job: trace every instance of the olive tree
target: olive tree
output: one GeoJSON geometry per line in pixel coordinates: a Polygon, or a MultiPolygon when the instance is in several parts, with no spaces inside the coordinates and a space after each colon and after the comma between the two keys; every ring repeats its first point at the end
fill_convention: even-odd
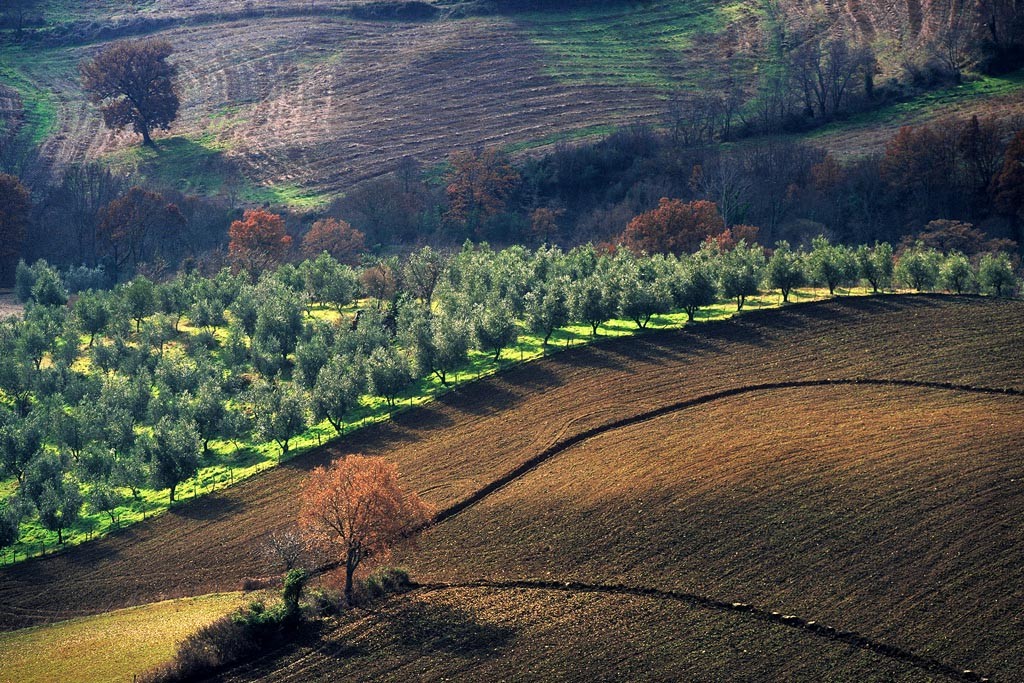
{"type": "Polygon", "coordinates": [[[783,240],[776,243],[776,247],[767,265],[767,279],[770,287],[779,289],[782,295],[784,303],[788,301],[791,291],[797,287],[805,285],[807,280],[804,265],[804,257],[802,253],[792,251],[788,242],[783,240]]]}

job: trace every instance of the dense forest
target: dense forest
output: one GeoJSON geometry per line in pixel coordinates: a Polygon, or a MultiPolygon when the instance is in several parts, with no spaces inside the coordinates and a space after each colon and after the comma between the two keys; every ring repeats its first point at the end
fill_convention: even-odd
{"type": "MultiPolygon", "coordinates": [[[[558,147],[545,155],[516,162],[494,148],[452,153],[444,166],[424,168],[408,158],[397,171],[355,187],[320,216],[282,214],[282,225],[290,244],[276,255],[285,261],[315,254],[327,224],[335,255],[356,264],[361,257],[399,254],[424,244],[451,249],[469,238],[498,245],[547,243],[570,247],[590,242],[615,245],[632,219],[658,206],[660,199],[713,202],[724,227],[756,226],[752,238],[768,247],[781,239],[806,247],[820,233],[843,245],[887,241],[897,244],[906,236],[921,233],[931,221],[954,221],[992,237],[1020,243],[1024,224],[1024,128],[973,118],[899,129],[879,155],[841,161],[808,144],[783,137],[753,139],[730,146],[694,145],[689,118],[662,131],[639,127],[627,128],[593,144],[558,147]]],[[[8,283],[19,256],[30,262],[42,258],[59,267],[103,268],[108,286],[140,272],[158,280],[181,269],[214,273],[230,262],[228,226],[239,216],[234,206],[213,200],[139,188],[96,164],[69,169],[60,183],[30,197],[28,192],[5,192],[5,263],[8,283]]],[[[7,176],[7,187],[21,186],[16,177],[7,176]]]]}

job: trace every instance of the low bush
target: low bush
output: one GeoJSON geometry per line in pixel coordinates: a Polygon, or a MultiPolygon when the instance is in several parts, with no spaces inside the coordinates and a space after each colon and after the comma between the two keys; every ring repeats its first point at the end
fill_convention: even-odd
{"type": "Polygon", "coordinates": [[[142,683],[182,683],[204,679],[219,670],[262,652],[266,647],[283,639],[288,612],[283,601],[268,608],[262,600],[256,600],[233,614],[223,617],[192,634],[180,644],[173,660],[142,675],[138,680],[142,683]]]}

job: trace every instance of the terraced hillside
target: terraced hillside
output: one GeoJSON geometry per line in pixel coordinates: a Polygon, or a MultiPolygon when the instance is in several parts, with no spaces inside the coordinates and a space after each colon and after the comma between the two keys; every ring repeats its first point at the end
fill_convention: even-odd
{"type": "MultiPolygon", "coordinates": [[[[56,22],[52,37],[39,45],[0,49],[0,119],[38,143],[58,170],[71,163],[100,158],[124,169],[139,169],[152,179],[200,194],[237,193],[244,199],[312,207],[363,179],[391,170],[407,155],[432,164],[452,150],[486,144],[517,149],[607,132],[619,124],[659,122],[670,91],[714,88],[729,83],[751,91],[755,74],[768,58],[764,4],[758,0],[681,2],[669,0],[507,16],[461,16],[444,5],[431,22],[363,21],[345,13],[356,3],[291,1],[214,3],[156,0],[128,13],[110,3],[81,5],[51,0],[44,15],[56,22]],[[174,43],[182,73],[182,114],[157,153],[139,149],[134,135],[114,135],[103,129],[97,112],[86,103],[77,83],[77,64],[104,46],[109,34],[160,36],[174,43]]],[[[918,51],[951,16],[949,3],[883,3],[852,0],[847,3],[782,3],[780,12],[787,22],[814,21],[822,30],[857,34],[876,45],[886,69],[898,69],[900,56],[918,51]]],[[[1020,86],[1000,81],[988,89],[962,91],[941,106],[923,106],[926,118],[991,110],[1007,115],[1020,114],[1020,86]]],[[[839,151],[863,151],[861,138],[827,139],[839,151]]]]}
{"type": "Polygon", "coordinates": [[[403,561],[418,582],[471,584],[450,591],[437,584],[344,623],[324,641],[291,650],[239,674],[331,678],[339,668],[377,666],[381,677],[487,675],[522,661],[524,677],[565,669],[565,680],[584,680],[637,656],[659,678],[720,679],[724,670],[807,680],[931,680],[968,667],[1009,681],[1021,658],[1022,573],[1020,524],[1024,400],[1018,350],[1024,339],[1024,304],[992,299],[903,296],[840,300],[748,314],[738,319],[570,351],[464,387],[428,407],[401,415],[393,423],[354,434],[327,452],[316,453],[119,535],[0,571],[0,624],[6,629],[168,597],[237,588],[243,578],[269,572],[257,550],[267,532],[293,523],[295,494],[307,469],[348,451],[385,455],[399,463],[404,481],[447,512],[403,561]],[[586,649],[563,633],[574,628],[588,636],[586,649]],[[604,614],[585,630],[577,615],[604,614]],[[406,639],[407,624],[426,624],[406,639]]]}

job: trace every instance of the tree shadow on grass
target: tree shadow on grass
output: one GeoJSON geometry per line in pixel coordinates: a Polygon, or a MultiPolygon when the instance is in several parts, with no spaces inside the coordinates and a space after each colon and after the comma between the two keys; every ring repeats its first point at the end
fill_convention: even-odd
{"type": "Polygon", "coordinates": [[[402,606],[400,610],[384,616],[387,621],[386,629],[396,646],[416,652],[438,652],[461,657],[472,657],[502,649],[510,644],[517,634],[513,627],[483,621],[474,611],[464,608],[421,601],[410,601],[402,606]]]}

